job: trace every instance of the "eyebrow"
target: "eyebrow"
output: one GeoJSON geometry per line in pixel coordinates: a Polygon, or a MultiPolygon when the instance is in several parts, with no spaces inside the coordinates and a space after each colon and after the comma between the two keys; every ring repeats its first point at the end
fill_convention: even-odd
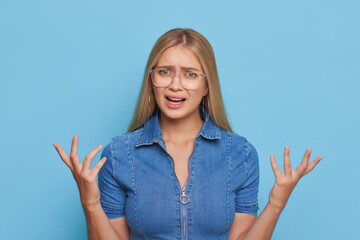
{"type": "MultiPolygon", "coordinates": [[[[191,67],[180,67],[181,69],[186,70],[190,70],[201,71],[199,69],[191,67]]],[[[165,65],[161,66],[157,66],[157,67],[162,68],[168,68],[172,69],[176,68],[172,65],[165,65]]]]}

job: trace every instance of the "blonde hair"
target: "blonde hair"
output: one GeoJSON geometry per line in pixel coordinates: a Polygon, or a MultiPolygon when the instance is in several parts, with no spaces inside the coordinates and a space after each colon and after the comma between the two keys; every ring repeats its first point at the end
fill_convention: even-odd
{"type": "Polygon", "coordinates": [[[131,132],[143,126],[150,116],[152,116],[159,108],[156,103],[152,88],[149,70],[156,66],[161,55],[165,50],[172,46],[181,45],[185,46],[192,50],[198,57],[201,64],[207,76],[208,86],[208,94],[204,98],[204,106],[210,117],[216,125],[228,131],[233,132],[226,116],[225,110],[222,98],[220,86],[213,49],[207,39],[195,30],[188,28],[175,28],[167,32],[160,37],[155,44],[149,56],[145,70],[145,72],[136,107],[134,115],[127,132],[131,132]]]}

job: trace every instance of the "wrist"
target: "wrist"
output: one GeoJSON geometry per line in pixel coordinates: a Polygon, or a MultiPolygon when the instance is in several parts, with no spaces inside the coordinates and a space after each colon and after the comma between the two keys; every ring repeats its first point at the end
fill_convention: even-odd
{"type": "Polygon", "coordinates": [[[99,200],[98,202],[94,203],[82,203],[82,208],[83,206],[84,211],[89,212],[93,212],[102,207],[101,206],[100,201],[99,200]]]}
{"type": "Polygon", "coordinates": [[[280,215],[284,208],[285,207],[274,204],[270,201],[267,204],[267,208],[268,208],[275,214],[280,215]]]}

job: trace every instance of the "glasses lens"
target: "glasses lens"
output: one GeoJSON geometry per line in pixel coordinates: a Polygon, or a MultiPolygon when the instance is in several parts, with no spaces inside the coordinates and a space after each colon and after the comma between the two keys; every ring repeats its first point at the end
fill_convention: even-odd
{"type": "Polygon", "coordinates": [[[159,87],[165,87],[169,86],[172,80],[172,73],[170,70],[158,68],[155,68],[152,73],[152,79],[154,84],[159,87]]]}
{"type": "MultiPolygon", "coordinates": [[[[202,82],[203,77],[200,73],[193,71],[185,71],[180,74],[181,85],[186,89],[189,90],[195,90],[199,88],[200,88],[202,82]]],[[[160,87],[167,87],[172,83],[175,73],[168,69],[160,68],[155,68],[152,72],[151,74],[153,83],[157,86],[160,87]]]]}
{"type": "Polygon", "coordinates": [[[195,90],[201,87],[203,76],[202,78],[201,73],[196,72],[192,71],[186,71],[182,73],[181,78],[182,86],[187,89],[190,90],[195,90]]]}

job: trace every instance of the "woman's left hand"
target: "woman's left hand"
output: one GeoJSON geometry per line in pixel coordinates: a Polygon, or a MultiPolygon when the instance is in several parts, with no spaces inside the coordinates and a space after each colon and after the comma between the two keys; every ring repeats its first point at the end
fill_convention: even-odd
{"type": "Polygon", "coordinates": [[[281,212],[284,208],[294,188],[300,179],[302,177],[311,171],[319,162],[322,158],[322,156],[317,157],[309,164],[309,160],[311,153],[311,148],[307,149],[303,157],[301,164],[294,170],[292,170],[290,162],[289,151],[289,146],[286,146],[284,152],[284,173],[281,172],[277,165],[273,154],[270,155],[271,165],[276,179],[274,185],[270,193],[269,198],[269,204],[274,207],[277,211],[281,212]]]}

